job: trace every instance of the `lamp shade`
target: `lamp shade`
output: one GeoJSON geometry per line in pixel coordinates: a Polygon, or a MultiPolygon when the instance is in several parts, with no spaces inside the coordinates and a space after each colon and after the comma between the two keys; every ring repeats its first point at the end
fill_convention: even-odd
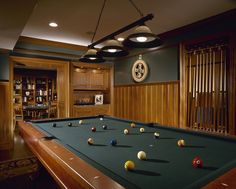
{"type": "Polygon", "coordinates": [[[155,34],[152,33],[150,29],[146,26],[145,25],[141,25],[136,28],[134,33],[129,35],[123,42],[123,45],[130,48],[150,48],[159,46],[163,43],[162,42],[159,37],[155,34]]]}
{"type": "Polygon", "coordinates": [[[114,39],[109,39],[111,40],[107,40],[104,47],[102,47],[98,53],[100,56],[109,57],[120,57],[128,55],[128,52],[123,46],[120,42],[114,39]]]}
{"type": "Polygon", "coordinates": [[[101,63],[106,61],[99,55],[98,54],[97,50],[95,49],[90,49],[84,54],[86,55],[84,55],[79,59],[81,62],[90,63],[101,63]]]}

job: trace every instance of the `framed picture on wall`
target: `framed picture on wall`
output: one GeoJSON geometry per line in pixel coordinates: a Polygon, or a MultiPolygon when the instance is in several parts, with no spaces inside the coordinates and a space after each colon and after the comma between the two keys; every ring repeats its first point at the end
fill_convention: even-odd
{"type": "Polygon", "coordinates": [[[95,105],[99,105],[103,104],[103,94],[98,94],[100,95],[95,95],[95,105]]]}

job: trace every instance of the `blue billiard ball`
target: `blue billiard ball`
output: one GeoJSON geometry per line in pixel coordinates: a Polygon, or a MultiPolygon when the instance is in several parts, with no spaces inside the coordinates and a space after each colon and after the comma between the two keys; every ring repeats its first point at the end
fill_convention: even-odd
{"type": "Polygon", "coordinates": [[[105,131],[107,129],[107,125],[103,125],[102,127],[105,131]]]}
{"type": "Polygon", "coordinates": [[[113,146],[117,145],[117,140],[114,139],[110,141],[110,144],[113,146]]]}

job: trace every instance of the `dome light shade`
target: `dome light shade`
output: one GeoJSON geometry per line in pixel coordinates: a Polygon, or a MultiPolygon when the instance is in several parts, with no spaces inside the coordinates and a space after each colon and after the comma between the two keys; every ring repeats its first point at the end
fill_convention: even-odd
{"type": "Polygon", "coordinates": [[[124,48],[120,42],[114,39],[109,39],[111,40],[106,41],[105,46],[101,48],[99,52],[97,53],[101,56],[108,57],[120,57],[128,55],[128,51],[124,48]]]}
{"type": "Polygon", "coordinates": [[[79,59],[81,62],[90,63],[101,63],[106,61],[99,55],[98,54],[97,50],[95,49],[90,49],[84,54],[86,55],[84,55],[79,59]]]}
{"type": "Polygon", "coordinates": [[[150,29],[146,26],[145,25],[141,25],[136,28],[133,34],[131,34],[123,41],[123,45],[130,48],[150,48],[159,46],[163,43],[162,42],[159,37],[155,34],[152,33],[150,29]]]}

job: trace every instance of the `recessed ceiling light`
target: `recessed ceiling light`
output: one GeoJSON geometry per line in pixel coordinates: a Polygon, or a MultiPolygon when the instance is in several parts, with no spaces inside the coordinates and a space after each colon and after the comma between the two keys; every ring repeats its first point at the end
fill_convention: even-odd
{"type": "Polygon", "coordinates": [[[58,24],[54,22],[50,22],[49,25],[51,27],[58,27],[58,24]]]}
{"type": "Polygon", "coordinates": [[[122,37],[120,37],[116,40],[120,41],[124,41],[124,38],[122,37]]]}

